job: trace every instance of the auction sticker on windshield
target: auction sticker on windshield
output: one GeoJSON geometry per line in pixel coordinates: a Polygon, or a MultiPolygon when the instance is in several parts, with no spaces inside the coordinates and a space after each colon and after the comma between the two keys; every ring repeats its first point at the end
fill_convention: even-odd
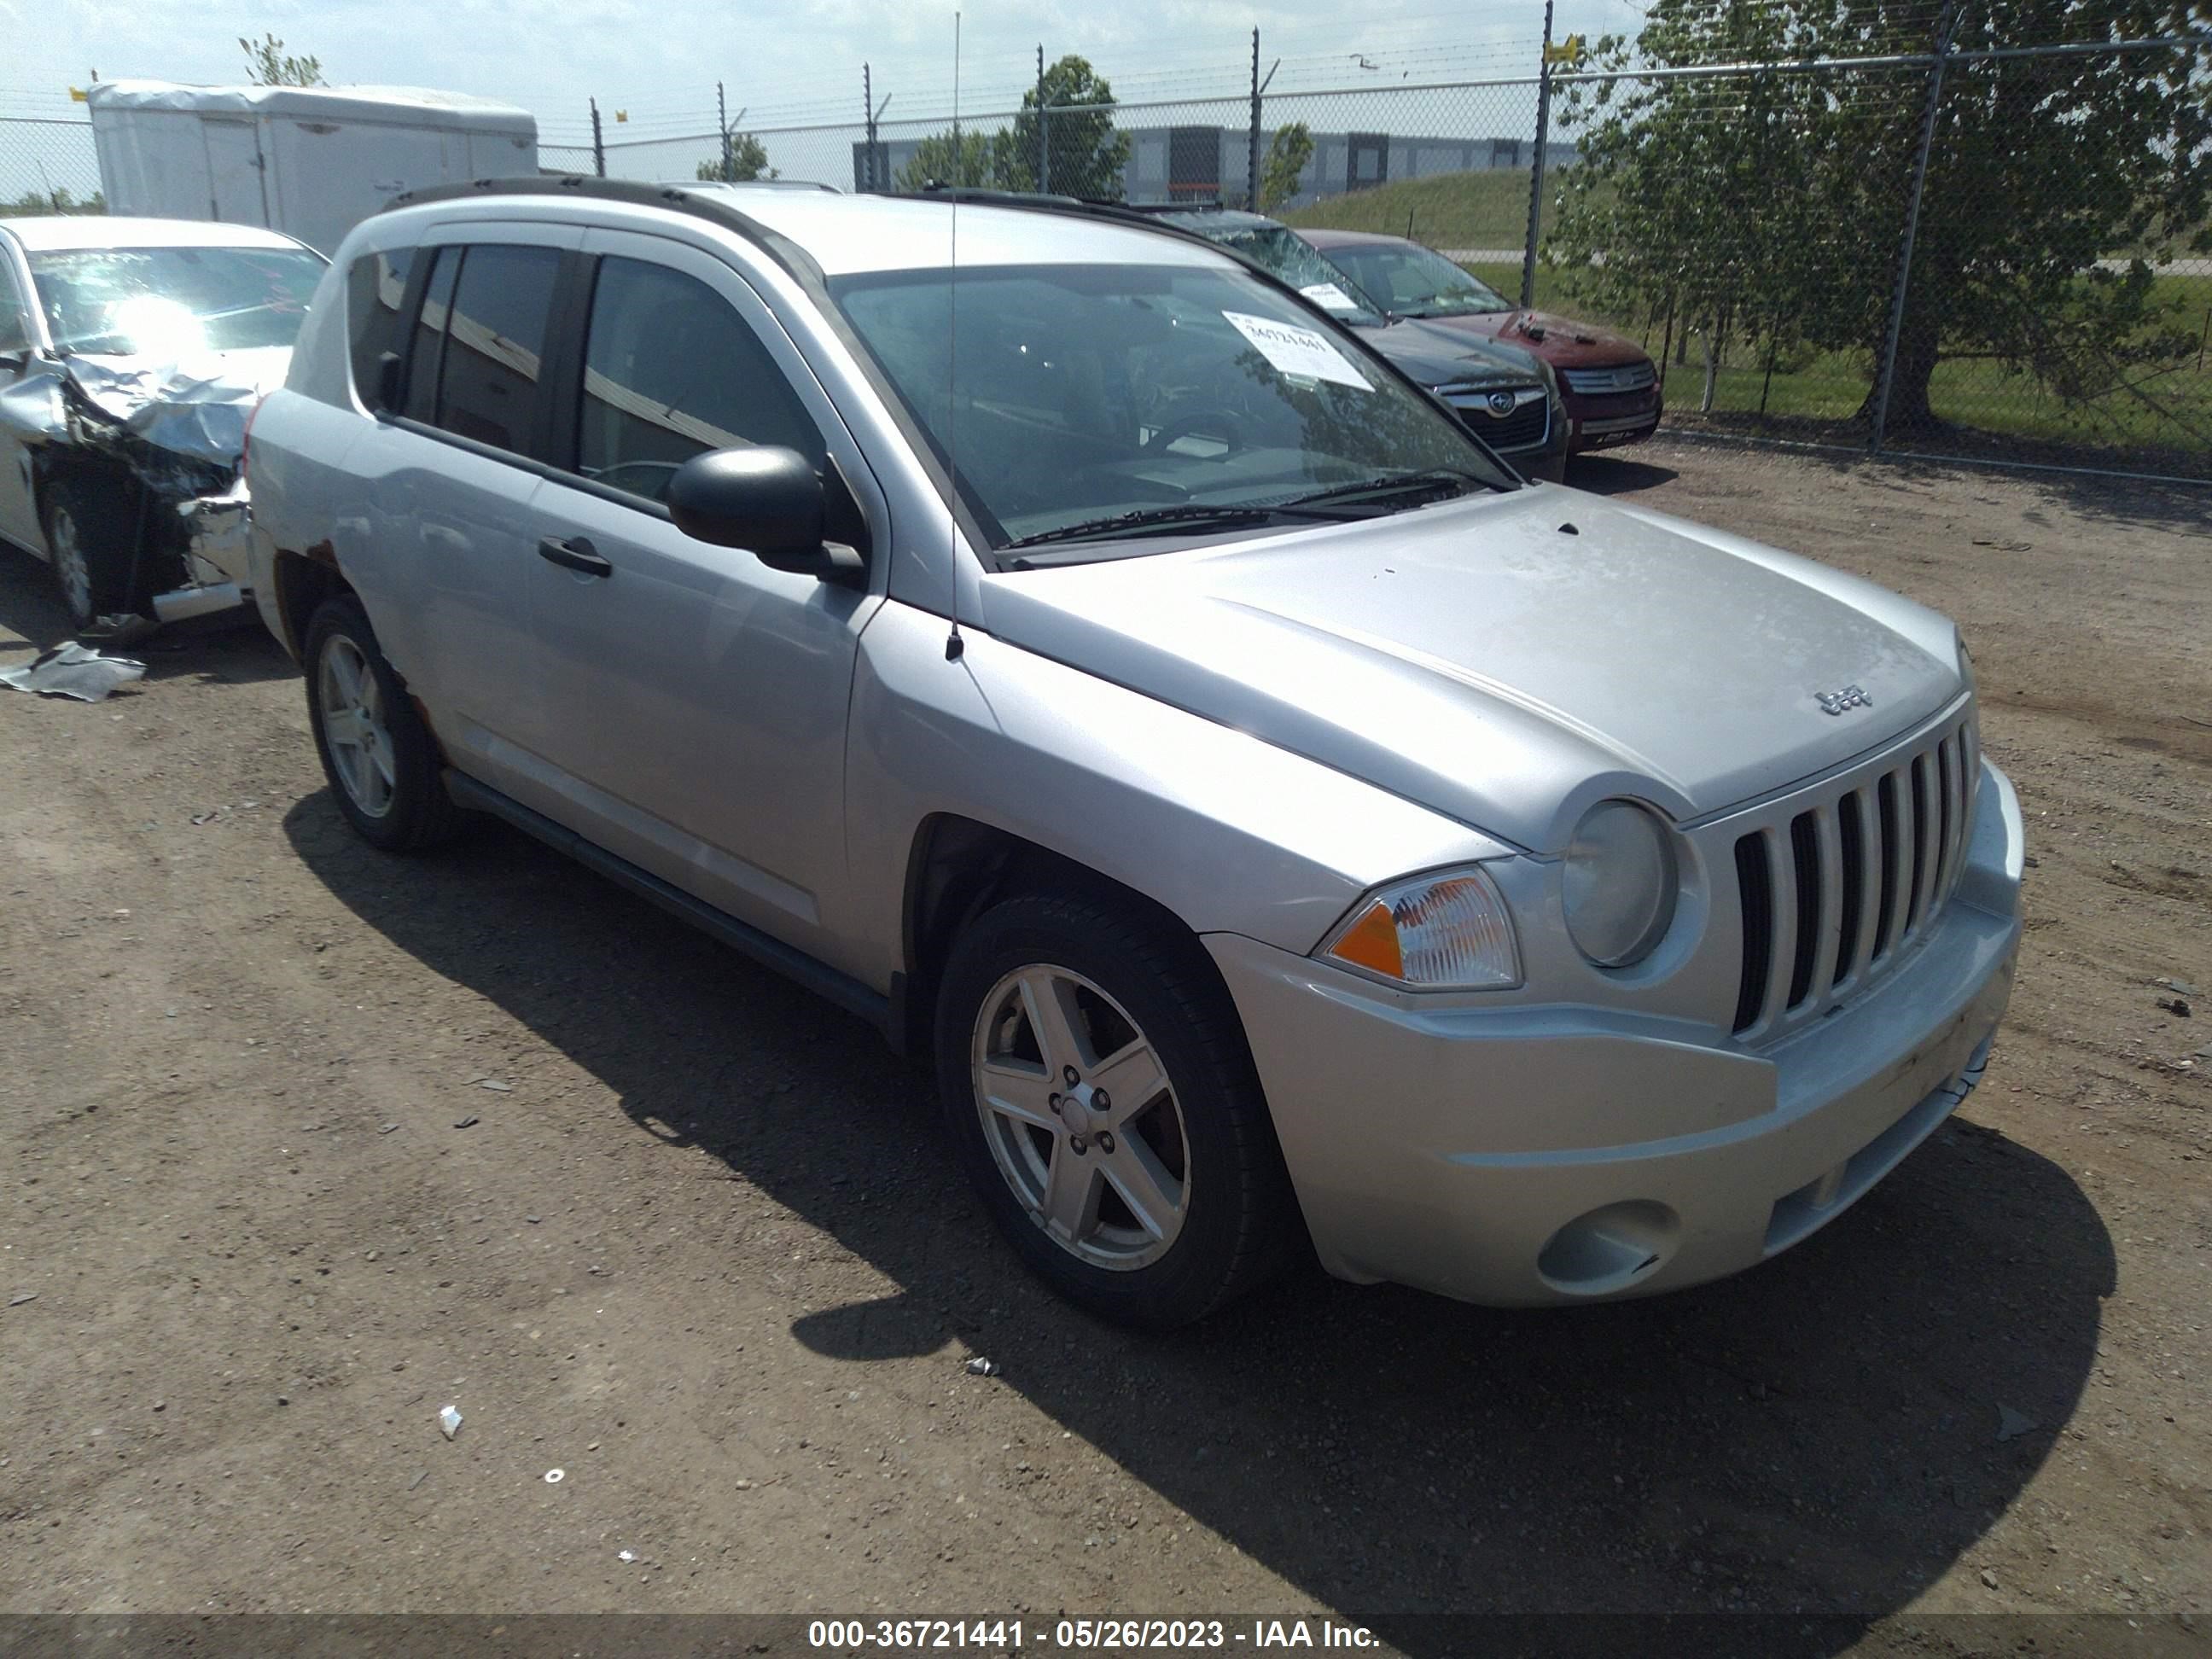
{"type": "Polygon", "coordinates": [[[1310,378],[1371,392],[1373,385],[1318,331],[1247,313],[1224,312],[1223,316],[1261,353],[1267,362],[1285,375],[1310,378]]]}

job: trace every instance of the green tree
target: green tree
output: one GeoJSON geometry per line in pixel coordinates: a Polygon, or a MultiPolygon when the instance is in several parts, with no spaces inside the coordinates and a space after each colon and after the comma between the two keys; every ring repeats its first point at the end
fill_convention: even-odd
{"type": "Polygon", "coordinates": [[[1001,188],[1031,191],[1047,187],[1054,193],[1097,200],[1121,201],[1125,195],[1125,173],[1131,152],[1131,139],[1115,127],[1113,110],[1116,101],[1109,83],[1080,55],[1069,54],[1046,69],[1042,85],[1027,90],[1012,127],[994,136],[993,167],[995,179],[1001,188]],[[1041,108],[1048,164],[1042,179],[1039,174],[1041,108]]]}
{"type": "Polygon", "coordinates": [[[696,177],[700,181],[738,183],[779,178],[779,170],[769,165],[764,145],[751,133],[732,132],[729,138],[726,161],[720,155],[697,164],[696,177]]]}
{"type": "Polygon", "coordinates": [[[910,160],[896,171],[893,182],[896,191],[916,192],[932,185],[966,187],[993,187],[1000,185],[992,137],[975,131],[933,135],[920,140],[910,160]]]}
{"type": "Polygon", "coordinates": [[[100,215],[106,212],[104,192],[96,191],[80,202],[66,186],[48,191],[26,191],[11,204],[15,210],[26,215],[100,215]]]}
{"type": "MultiPolygon", "coordinates": [[[[1545,254],[1569,270],[1578,295],[1624,317],[1670,312],[1717,352],[1731,337],[1777,348],[1797,343],[1879,358],[1923,107],[1924,70],[1783,70],[1748,77],[1585,83],[1560,89],[1560,126],[1580,146],[1581,164],[1565,170],[1545,254]]],[[[2031,375],[2064,397],[2085,397],[2121,383],[2125,362],[2170,356],[2179,336],[2164,326],[2149,259],[2191,240],[2201,248],[2212,171],[2212,49],[1953,62],[1945,75],[1888,414],[1893,426],[1931,425],[1930,380],[1941,361],[1978,357],[2031,375]]],[[[1752,61],[1796,63],[1933,47],[1927,7],[1910,0],[1656,0],[1637,39],[1599,41],[1596,65],[1612,69],[1752,61]]],[[[2203,27],[2206,0],[1959,0],[1954,47],[1962,51],[2154,36],[2203,27]]]]}
{"type": "Polygon", "coordinates": [[[1300,177],[1313,155],[1314,143],[1307,125],[1292,122],[1275,130],[1263,159],[1260,183],[1260,210],[1271,213],[1298,192],[1300,177]]]}
{"type": "Polygon", "coordinates": [[[285,42],[269,33],[258,43],[240,36],[237,42],[246,58],[248,80],[251,84],[268,86],[313,87],[326,85],[319,58],[312,56],[287,56],[284,52],[285,42]]]}

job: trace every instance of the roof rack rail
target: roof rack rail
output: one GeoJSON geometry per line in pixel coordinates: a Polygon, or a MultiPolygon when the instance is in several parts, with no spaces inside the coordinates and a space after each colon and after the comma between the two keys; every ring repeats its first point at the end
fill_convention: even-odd
{"type": "Polygon", "coordinates": [[[705,191],[689,186],[651,184],[585,175],[543,175],[483,179],[400,192],[379,210],[379,214],[437,203],[502,196],[579,198],[681,212],[734,232],[754,244],[794,276],[818,289],[825,279],[817,262],[798,244],[738,210],[710,185],[705,191]]]}

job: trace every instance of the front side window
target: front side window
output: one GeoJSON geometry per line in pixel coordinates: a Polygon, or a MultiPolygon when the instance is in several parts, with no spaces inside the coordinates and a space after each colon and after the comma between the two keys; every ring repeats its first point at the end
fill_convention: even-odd
{"type": "Polygon", "coordinates": [[[528,453],[534,443],[544,346],[562,254],[550,247],[477,243],[464,253],[446,327],[434,424],[460,437],[508,451],[528,453]]]}
{"type": "Polygon", "coordinates": [[[1342,269],[1359,288],[1400,316],[1423,318],[1506,312],[1513,308],[1502,296],[1450,260],[1427,248],[1371,244],[1335,246],[1324,250],[1327,261],[1342,269]]]}
{"type": "Polygon", "coordinates": [[[708,451],[757,445],[791,447],[823,468],[827,453],[820,434],[751,327],[727,301],[697,279],[666,268],[618,257],[602,259],[593,289],[578,437],[578,471],[599,483],[657,501],[664,499],[669,479],[683,462],[708,451]]]}
{"type": "Polygon", "coordinates": [[[0,263],[0,354],[26,350],[31,343],[15,276],[4,263],[0,263]]]}
{"type": "Polygon", "coordinates": [[[64,352],[175,359],[203,352],[292,346],[326,263],[318,253],[297,248],[158,247],[49,250],[29,255],[34,287],[54,344],[64,352]]]}
{"type": "Polygon", "coordinates": [[[1510,477],[1449,418],[1336,331],[1249,272],[1227,266],[1053,265],[986,267],[881,273],[834,279],[830,294],[922,427],[996,548],[1114,532],[1115,526],[1180,525],[1304,509],[1310,518],[1365,490],[1379,501],[1401,485],[1443,495],[1511,486],[1510,477]]]}
{"type": "Polygon", "coordinates": [[[351,264],[346,282],[349,347],[355,387],[363,402],[375,408],[379,399],[382,363],[386,354],[400,349],[404,342],[402,307],[416,251],[403,249],[363,255],[351,264]]]}

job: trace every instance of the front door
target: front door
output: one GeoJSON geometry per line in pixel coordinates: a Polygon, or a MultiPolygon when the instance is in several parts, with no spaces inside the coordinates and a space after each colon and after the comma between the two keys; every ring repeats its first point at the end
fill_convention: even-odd
{"type": "MultiPolygon", "coordinates": [[[[0,422],[0,537],[26,549],[43,549],[44,542],[37,520],[31,482],[31,447],[11,434],[5,422],[0,422]]],[[[31,318],[27,297],[4,247],[0,247],[0,393],[4,393],[27,375],[49,375],[52,370],[31,353],[31,318]]]]}
{"type": "MultiPolygon", "coordinates": [[[[646,234],[591,231],[583,251],[596,264],[570,465],[574,483],[549,477],[532,502],[541,556],[531,561],[531,609],[538,632],[543,775],[517,782],[524,799],[626,859],[787,941],[824,955],[818,897],[843,872],[842,790],[846,719],[859,634],[877,601],[863,592],[768,568],[747,552],[695,542],[677,528],[659,502],[676,466],[699,453],[746,445],[782,445],[865,480],[857,449],[775,317],[736,270],[707,252],[646,234]]],[[[862,538],[848,512],[841,540],[862,538]]]]}

